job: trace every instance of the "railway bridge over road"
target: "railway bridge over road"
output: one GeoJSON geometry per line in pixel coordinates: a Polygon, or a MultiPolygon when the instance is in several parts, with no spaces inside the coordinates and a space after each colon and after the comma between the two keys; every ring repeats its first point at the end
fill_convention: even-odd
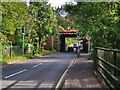
{"type": "MultiPolygon", "coordinates": [[[[68,37],[77,37],[77,32],[79,31],[75,30],[77,31],[59,31],[60,35],[60,52],[64,52],[65,50],[65,38],[68,37]]],[[[80,39],[83,40],[83,50],[86,51],[86,40],[84,39],[80,39]]]]}

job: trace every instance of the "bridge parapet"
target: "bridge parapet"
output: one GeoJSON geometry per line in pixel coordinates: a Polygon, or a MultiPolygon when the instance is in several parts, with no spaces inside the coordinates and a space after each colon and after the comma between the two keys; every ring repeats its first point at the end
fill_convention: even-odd
{"type": "Polygon", "coordinates": [[[112,49],[108,49],[99,47],[95,47],[97,48],[94,48],[94,69],[97,74],[103,79],[104,83],[108,88],[113,89],[120,89],[120,50],[112,49]]]}

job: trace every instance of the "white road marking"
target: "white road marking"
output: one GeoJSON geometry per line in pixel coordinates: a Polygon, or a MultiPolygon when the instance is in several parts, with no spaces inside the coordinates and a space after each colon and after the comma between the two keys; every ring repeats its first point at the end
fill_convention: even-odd
{"type": "Polygon", "coordinates": [[[41,83],[39,87],[40,88],[52,88],[54,84],[54,81],[47,81],[42,83],[41,83]]]}
{"type": "Polygon", "coordinates": [[[5,77],[6,79],[10,77],[14,76],[23,72],[28,71],[25,69],[23,70],[22,70],[18,72],[5,77]]]}
{"type": "Polygon", "coordinates": [[[42,63],[40,63],[34,66],[32,67],[34,68],[40,65],[42,65],[42,63]]]}

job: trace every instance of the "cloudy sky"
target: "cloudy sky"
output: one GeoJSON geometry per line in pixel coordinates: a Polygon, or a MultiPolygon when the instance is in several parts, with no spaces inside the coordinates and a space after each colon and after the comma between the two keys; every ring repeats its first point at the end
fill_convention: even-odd
{"type": "MultiPolygon", "coordinates": [[[[64,2],[71,2],[75,4],[77,3],[73,1],[75,0],[48,0],[48,3],[51,4],[52,7],[59,7],[57,6],[62,7],[60,6],[66,3],[64,2]]],[[[30,1],[28,0],[22,0],[28,2],[30,1]]],[[[29,5],[29,3],[26,4],[29,5]]]]}
{"type": "Polygon", "coordinates": [[[62,7],[60,6],[66,3],[64,2],[71,2],[75,3],[74,0],[49,0],[48,3],[50,3],[52,7],[59,7],[57,6],[62,7]]]}

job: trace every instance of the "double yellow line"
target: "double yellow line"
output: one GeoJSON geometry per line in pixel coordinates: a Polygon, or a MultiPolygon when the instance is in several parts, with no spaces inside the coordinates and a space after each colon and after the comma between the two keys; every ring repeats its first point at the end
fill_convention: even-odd
{"type": "Polygon", "coordinates": [[[65,76],[72,65],[76,59],[76,58],[72,60],[71,63],[63,74],[56,86],[55,89],[56,90],[59,88],[60,88],[60,86],[63,80],[64,77],[65,79],[65,76]]]}

